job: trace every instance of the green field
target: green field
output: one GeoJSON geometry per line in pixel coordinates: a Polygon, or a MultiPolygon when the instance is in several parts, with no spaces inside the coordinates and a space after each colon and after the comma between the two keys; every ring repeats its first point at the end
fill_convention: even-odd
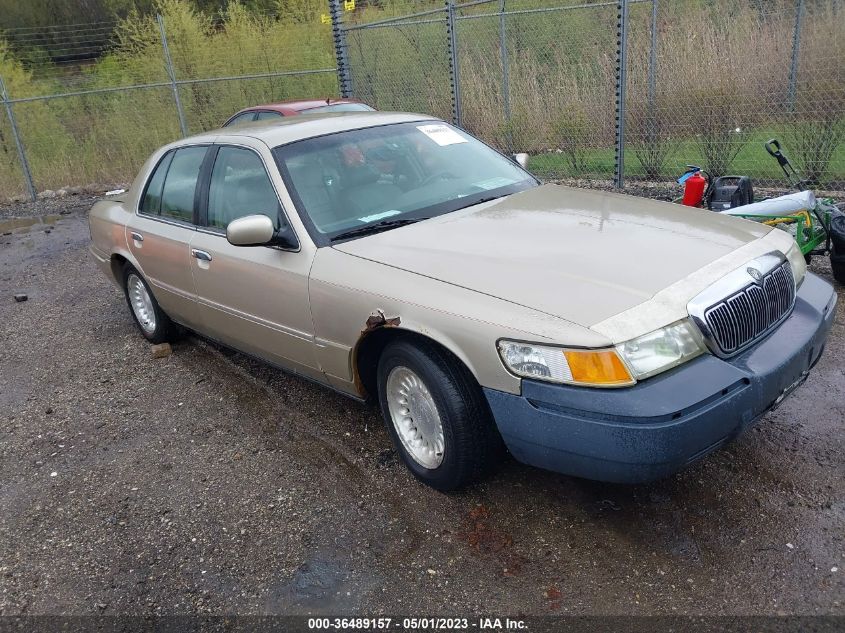
{"type": "MultiPolygon", "coordinates": [[[[785,177],[776,160],[767,153],[762,145],[772,137],[781,140],[782,150],[796,168],[800,167],[783,140],[785,129],[758,130],[751,134],[733,161],[733,173],[751,177],[753,181],[771,183],[778,186],[787,184],[785,177]]],[[[615,173],[615,147],[586,150],[586,172],[574,173],[563,155],[555,152],[547,152],[531,156],[529,160],[530,169],[538,176],[544,178],[575,178],[589,175],[609,177],[615,173]]],[[[665,173],[668,181],[683,174],[687,164],[700,165],[705,164],[700,148],[694,139],[683,139],[673,145],[671,159],[667,161],[665,173]]],[[[835,188],[845,188],[845,144],[840,143],[834,151],[830,163],[840,169],[830,171],[829,184],[833,184],[835,188]]],[[[644,171],[634,152],[634,148],[627,145],[625,155],[625,176],[629,178],[644,178],[644,171]]]]}

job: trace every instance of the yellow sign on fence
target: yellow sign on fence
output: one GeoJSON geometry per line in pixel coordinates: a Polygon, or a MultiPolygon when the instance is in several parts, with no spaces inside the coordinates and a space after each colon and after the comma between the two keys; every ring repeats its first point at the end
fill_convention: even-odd
{"type": "MultiPolygon", "coordinates": [[[[345,11],[355,11],[355,0],[344,0],[343,5],[345,11]]],[[[320,16],[320,20],[322,24],[331,24],[331,18],[329,14],[323,13],[320,16]]]]}

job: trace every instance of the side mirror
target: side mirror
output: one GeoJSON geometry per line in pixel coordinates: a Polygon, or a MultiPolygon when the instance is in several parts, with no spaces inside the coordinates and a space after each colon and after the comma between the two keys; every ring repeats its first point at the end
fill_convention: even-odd
{"type": "Polygon", "coordinates": [[[246,246],[273,245],[288,248],[296,248],[297,243],[291,234],[290,229],[284,229],[277,232],[274,227],[273,222],[267,215],[256,214],[242,217],[232,221],[228,225],[226,231],[227,240],[234,246],[246,246]]]}
{"type": "Polygon", "coordinates": [[[527,169],[529,156],[527,153],[513,153],[512,156],[512,160],[519,165],[524,169],[527,169]]]}
{"type": "Polygon", "coordinates": [[[232,244],[236,246],[243,246],[266,245],[273,239],[274,233],[274,228],[272,220],[265,215],[248,215],[232,221],[227,225],[226,234],[227,240],[232,244]]]}

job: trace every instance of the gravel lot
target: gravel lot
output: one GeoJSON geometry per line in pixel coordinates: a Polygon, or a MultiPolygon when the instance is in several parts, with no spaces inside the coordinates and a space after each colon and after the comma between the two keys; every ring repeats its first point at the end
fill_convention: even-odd
{"type": "MultiPolygon", "coordinates": [[[[56,216],[0,238],[0,614],[345,613],[383,614],[845,614],[845,301],[840,308],[826,354],[803,388],[740,440],[672,479],[651,485],[631,487],[594,483],[544,472],[508,461],[494,478],[464,493],[443,495],[414,482],[390,448],[378,411],[191,337],[174,347],[173,356],[156,360],[133,324],[120,292],[97,271],[88,254],[87,198],[78,197],[3,208],[0,216],[56,216]],[[29,300],[16,304],[12,294],[23,292],[29,300]]],[[[822,261],[814,270],[829,278],[822,261]]]]}

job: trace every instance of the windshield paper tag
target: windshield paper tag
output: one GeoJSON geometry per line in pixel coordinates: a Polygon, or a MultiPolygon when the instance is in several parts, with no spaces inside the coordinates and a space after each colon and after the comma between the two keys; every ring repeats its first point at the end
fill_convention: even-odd
{"type": "Polygon", "coordinates": [[[440,146],[444,146],[461,143],[466,143],[467,139],[463,137],[454,130],[443,124],[431,124],[427,125],[416,126],[418,129],[440,146]]]}
{"type": "Polygon", "coordinates": [[[363,217],[357,218],[361,222],[366,223],[397,215],[401,213],[400,211],[396,210],[389,210],[384,212],[363,217]]]}
{"type": "Polygon", "coordinates": [[[498,177],[474,183],[473,186],[479,187],[485,190],[490,190],[514,184],[515,181],[511,179],[503,177],[498,177]]]}

